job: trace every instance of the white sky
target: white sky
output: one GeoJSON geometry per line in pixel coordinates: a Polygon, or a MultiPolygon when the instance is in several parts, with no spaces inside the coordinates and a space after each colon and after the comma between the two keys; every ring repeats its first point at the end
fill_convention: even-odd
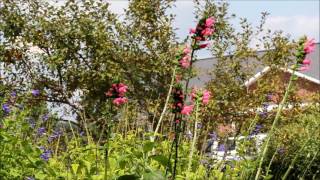
{"type": "MultiPolygon", "coordinates": [[[[305,0],[298,1],[282,0],[277,1],[273,0],[234,0],[232,1],[228,1],[230,4],[229,13],[234,13],[239,17],[245,17],[255,25],[259,23],[260,12],[266,11],[270,13],[270,14],[266,23],[266,27],[274,30],[282,30],[287,33],[292,35],[292,38],[297,38],[303,35],[315,38],[318,43],[320,41],[319,26],[319,9],[320,3],[316,0],[311,1],[305,0]]],[[[182,40],[188,34],[188,30],[196,24],[193,13],[194,9],[193,1],[189,0],[178,0],[171,12],[176,14],[176,20],[173,25],[177,28],[177,34],[182,40]]],[[[110,9],[120,15],[127,6],[128,2],[124,0],[120,1],[112,0],[107,0],[111,5],[110,9]]]]}

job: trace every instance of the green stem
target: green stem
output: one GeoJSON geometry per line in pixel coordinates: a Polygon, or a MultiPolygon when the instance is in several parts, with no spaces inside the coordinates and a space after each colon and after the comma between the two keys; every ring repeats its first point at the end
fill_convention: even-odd
{"type": "MultiPolygon", "coordinates": [[[[266,171],[266,176],[268,176],[270,169],[271,166],[273,161],[277,154],[277,150],[276,150],[273,155],[269,163],[268,167],[266,171]]],[[[278,147],[279,147],[279,146],[278,145],[278,147]]],[[[278,149],[278,148],[277,147],[277,149],[278,149]]]]}
{"type": "Polygon", "coordinates": [[[260,176],[263,162],[265,157],[267,153],[268,148],[270,140],[276,125],[280,118],[281,112],[289,95],[290,90],[292,85],[293,80],[295,76],[294,74],[295,70],[293,70],[293,71],[290,78],[285,94],[277,110],[276,116],[274,120],[270,130],[268,134],[267,138],[262,154],[259,164],[259,165],[255,178],[255,180],[258,180],[260,176]]]}
{"type": "Polygon", "coordinates": [[[191,150],[189,155],[189,159],[187,172],[190,172],[191,171],[192,161],[194,151],[196,143],[197,137],[197,128],[198,118],[198,114],[199,102],[196,101],[196,106],[195,119],[194,130],[194,134],[192,143],[191,150]]]}
{"type": "Polygon", "coordinates": [[[174,82],[175,77],[176,67],[174,67],[173,71],[170,85],[168,93],[166,99],[165,105],[162,112],[158,122],[153,136],[150,137],[151,142],[154,142],[155,138],[156,137],[158,132],[163,118],[166,111],[167,107],[169,103],[170,97],[174,82]]]}
{"type": "Polygon", "coordinates": [[[73,128],[71,124],[70,120],[68,120],[68,123],[70,127],[74,140],[75,140],[76,148],[78,148],[78,145],[75,133],[74,132],[73,128]]]}
{"type": "Polygon", "coordinates": [[[319,149],[315,154],[310,162],[306,168],[302,176],[302,180],[303,179],[307,171],[310,167],[315,159],[316,159],[318,152],[319,154],[319,149]]]}
{"type": "Polygon", "coordinates": [[[304,148],[308,142],[310,140],[307,140],[299,150],[296,154],[294,158],[288,168],[284,175],[281,179],[284,180],[287,178],[295,163],[300,153],[304,148]]]}
{"type": "MultiPolygon", "coordinates": [[[[179,146],[178,148],[179,143],[178,145],[179,141],[179,124],[181,123],[174,122],[175,124],[175,141],[174,139],[175,145],[175,157],[174,164],[173,175],[173,179],[175,179],[177,166],[178,160],[178,150],[179,146]]],[[[176,122],[176,117],[175,120],[176,122]]]]}

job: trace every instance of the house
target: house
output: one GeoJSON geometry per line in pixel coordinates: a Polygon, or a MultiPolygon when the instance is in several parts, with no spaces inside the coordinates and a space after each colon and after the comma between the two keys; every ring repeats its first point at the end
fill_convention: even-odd
{"type": "MultiPolygon", "coordinates": [[[[255,70],[256,74],[247,80],[244,84],[244,88],[246,88],[248,92],[255,92],[259,86],[259,82],[263,82],[272,83],[273,80],[277,85],[281,86],[281,85],[285,86],[288,82],[290,77],[293,73],[297,76],[296,85],[296,94],[302,101],[307,101],[320,94],[320,43],[317,43],[316,46],[315,51],[308,55],[308,57],[312,62],[309,70],[304,71],[300,72],[301,71],[294,72],[290,69],[278,68],[279,69],[272,68],[269,66],[258,65],[255,70]]],[[[200,59],[195,63],[195,67],[198,71],[198,76],[190,80],[190,87],[194,86],[201,87],[205,86],[212,78],[211,72],[217,62],[217,60],[213,57],[208,58],[200,59]]],[[[276,94],[273,98],[275,102],[279,101],[276,94]]],[[[259,51],[258,54],[263,54],[265,51],[259,51]]]]}
{"type": "MultiPolygon", "coordinates": [[[[263,107],[257,107],[249,110],[243,113],[254,112],[272,111],[276,109],[281,100],[288,83],[291,75],[293,74],[297,77],[294,83],[295,97],[302,102],[297,105],[301,106],[308,105],[309,102],[315,103],[313,102],[319,103],[320,101],[320,43],[316,43],[316,50],[307,56],[312,62],[309,70],[293,72],[291,69],[277,68],[262,65],[261,63],[256,67],[252,77],[248,78],[243,84],[243,88],[249,93],[255,93],[263,89],[262,86],[266,84],[273,85],[274,88],[267,88],[271,93],[270,97],[271,101],[267,108],[263,107]]],[[[218,139],[212,143],[208,143],[207,149],[210,148],[211,156],[215,159],[219,160],[224,159],[228,160],[238,158],[235,148],[236,142],[231,134],[226,143],[224,140],[218,139]],[[227,149],[224,151],[219,150],[219,144],[223,144],[227,149]]],[[[195,86],[200,87],[204,87],[213,77],[210,73],[217,63],[217,59],[213,57],[201,59],[194,64],[198,72],[197,77],[190,79],[190,87],[195,86]]],[[[235,125],[232,121],[232,124],[223,124],[217,125],[225,129],[230,127],[233,135],[236,130],[235,125]]],[[[267,135],[262,133],[258,135],[260,143],[267,135]]],[[[294,107],[290,102],[288,106],[284,109],[290,109],[294,107]]],[[[261,55],[267,51],[259,51],[257,55],[261,55]]],[[[255,61],[254,59],[250,59],[247,61],[255,61]]],[[[245,137],[240,135],[240,139],[245,137]]],[[[260,148],[260,144],[256,146],[260,148]]]]}

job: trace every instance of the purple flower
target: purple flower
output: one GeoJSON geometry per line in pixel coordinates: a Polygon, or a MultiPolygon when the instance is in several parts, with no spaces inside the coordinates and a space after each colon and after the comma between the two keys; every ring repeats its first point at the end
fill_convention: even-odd
{"type": "Polygon", "coordinates": [[[82,130],[79,134],[81,137],[84,136],[85,132],[83,131],[82,130]]]}
{"type": "Polygon", "coordinates": [[[40,90],[36,89],[33,89],[31,92],[32,95],[35,96],[39,96],[40,94],[40,90]]]}
{"type": "Polygon", "coordinates": [[[2,110],[6,113],[4,114],[9,114],[11,110],[9,104],[6,103],[2,105],[2,110]]]}
{"type": "Polygon", "coordinates": [[[44,160],[44,161],[48,161],[50,159],[52,152],[51,150],[48,150],[41,146],[39,149],[40,149],[44,152],[40,155],[40,158],[44,160]]]}
{"type": "Polygon", "coordinates": [[[222,144],[220,145],[219,145],[217,150],[220,151],[225,151],[225,146],[226,145],[222,144]]]}
{"type": "Polygon", "coordinates": [[[254,127],[256,128],[250,133],[250,136],[257,135],[264,126],[260,124],[258,124],[254,127]]]}
{"type": "Polygon", "coordinates": [[[18,94],[14,91],[12,91],[10,95],[11,97],[15,98],[17,95],[18,94]]]}
{"type": "Polygon", "coordinates": [[[50,143],[61,136],[62,134],[62,132],[58,130],[59,131],[54,131],[52,135],[49,136],[48,141],[50,143]]]}
{"type": "Polygon", "coordinates": [[[264,110],[268,110],[267,109],[269,105],[269,103],[265,102],[263,103],[262,104],[264,110]]]}
{"type": "Polygon", "coordinates": [[[210,133],[209,132],[210,139],[213,140],[217,140],[217,134],[214,132],[210,133]]]}
{"type": "Polygon", "coordinates": [[[26,180],[36,180],[32,177],[26,177],[26,180]]]}
{"type": "Polygon", "coordinates": [[[259,124],[257,124],[253,131],[252,131],[250,135],[253,136],[253,135],[257,135],[263,127],[263,125],[259,124]]]}
{"type": "Polygon", "coordinates": [[[48,114],[44,114],[42,117],[42,119],[44,122],[48,120],[49,119],[49,115],[48,114]]]}
{"type": "Polygon", "coordinates": [[[38,127],[37,134],[40,136],[42,136],[46,131],[45,127],[40,127],[39,129],[38,127]]]}

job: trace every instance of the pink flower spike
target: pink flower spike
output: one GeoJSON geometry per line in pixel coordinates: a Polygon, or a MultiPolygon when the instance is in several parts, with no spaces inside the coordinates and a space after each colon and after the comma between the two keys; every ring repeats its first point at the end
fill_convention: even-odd
{"type": "Polygon", "coordinates": [[[190,34],[195,34],[196,33],[196,29],[194,28],[190,28],[189,33],[190,34]]]}
{"type": "Polygon", "coordinates": [[[213,17],[210,17],[206,19],[205,24],[206,27],[211,27],[213,24],[214,26],[215,20],[213,17]]]}
{"type": "Polygon", "coordinates": [[[207,90],[204,90],[202,98],[202,101],[204,105],[207,105],[209,101],[211,96],[211,92],[207,90]]]}
{"type": "Polygon", "coordinates": [[[310,65],[311,64],[311,60],[307,59],[304,59],[303,62],[304,65],[310,65]]]}
{"type": "Polygon", "coordinates": [[[190,61],[191,59],[191,58],[188,54],[186,57],[185,55],[182,59],[186,61],[190,61]]]}
{"type": "Polygon", "coordinates": [[[128,87],[126,85],[122,85],[124,86],[119,87],[118,92],[121,94],[123,94],[127,92],[128,87]]]}
{"type": "Polygon", "coordinates": [[[179,61],[180,65],[184,68],[188,68],[190,65],[190,61],[188,61],[183,58],[183,59],[179,61]]]}
{"type": "Polygon", "coordinates": [[[205,28],[205,29],[201,31],[201,34],[204,36],[208,36],[212,35],[213,31],[213,29],[209,28],[205,28]]]}
{"type": "Polygon", "coordinates": [[[113,104],[117,105],[118,106],[123,104],[129,101],[128,100],[126,97],[118,97],[120,98],[116,98],[113,100],[113,104]]]}
{"type": "Polygon", "coordinates": [[[315,47],[315,40],[313,39],[307,39],[307,40],[304,45],[304,49],[305,53],[309,54],[310,53],[314,51],[315,47]]]}
{"type": "Polygon", "coordinates": [[[186,54],[187,54],[191,53],[191,49],[187,46],[183,49],[183,53],[186,54]]]}
{"type": "Polygon", "coordinates": [[[299,69],[299,71],[304,71],[309,70],[309,66],[301,66],[299,69]]]}
{"type": "Polygon", "coordinates": [[[197,36],[196,38],[195,36],[195,40],[198,41],[202,41],[203,40],[202,37],[197,36]]]}
{"type": "Polygon", "coordinates": [[[192,111],[194,106],[192,105],[188,105],[190,106],[184,106],[181,112],[181,114],[188,115],[189,116],[192,111]]]}
{"type": "Polygon", "coordinates": [[[193,87],[191,93],[191,100],[194,101],[197,96],[197,88],[195,87],[193,87]]]}

